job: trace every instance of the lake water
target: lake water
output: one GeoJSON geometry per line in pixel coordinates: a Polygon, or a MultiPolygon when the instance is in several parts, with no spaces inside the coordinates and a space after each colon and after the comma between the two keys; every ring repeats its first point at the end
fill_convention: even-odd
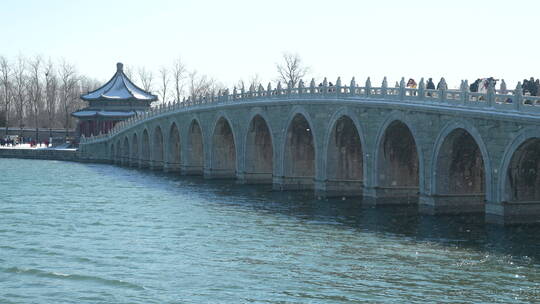
{"type": "Polygon", "coordinates": [[[211,181],[106,165],[30,160],[0,159],[0,303],[427,303],[527,303],[540,301],[540,227],[503,227],[484,224],[481,216],[420,216],[414,207],[390,207],[366,208],[357,200],[317,200],[307,193],[273,192],[269,186],[240,186],[231,181],[211,181]]]}

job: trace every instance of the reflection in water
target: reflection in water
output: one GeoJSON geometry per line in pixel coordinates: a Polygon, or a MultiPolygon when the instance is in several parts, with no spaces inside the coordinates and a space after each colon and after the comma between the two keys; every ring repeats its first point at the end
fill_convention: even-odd
{"type": "MultiPolygon", "coordinates": [[[[516,256],[526,256],[540,261],[540,226],[536,225],[506,226],[484,223],[484,215],[479,214],[451,215],[428,215],[420,214],[415,205],[381,206],[362,205],[361,198],[346,199],[342,198],[318,198],[314,196],[312,191],[305,192],[299,191],[273,191],[270,186],[236,184],[229,180],[206,180],[200,177],[184,177],[176,175],[158,172],[139,171],[143,174],[173,181],[186,182],[192,185],[203,188],[212,195],[234,198],[234,202],[227,202],[227,206],[237,206],[261,212],[269,212],[282,214],[322,225],[331,225],[335,228],[341,226],[345,229],[351,228],[361,231],[368,231],[406,237],[416,241],[436,242],[443,245],[464,247],[472,249],[516,256]]],[[[165,186],[164,191],[176,191],[165,186]]]]}

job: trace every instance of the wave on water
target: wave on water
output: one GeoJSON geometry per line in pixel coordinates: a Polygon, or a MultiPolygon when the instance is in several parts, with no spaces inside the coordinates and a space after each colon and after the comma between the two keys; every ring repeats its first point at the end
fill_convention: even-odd
{"type": "Polygon", "coordinates": [[[3,268],[3,272],[7,273],[11,273],[25,275],[29,275],[39,277],[57,279],[63,280],[82,281],[86,281],[93,282],[101,284],[108,286],[115,286],[127,288],[137,290],[144,290],[144,287],[128,282],[120,280],[102,278],[100,277],[86,275],[72,274],[67,274],[56,272],[50,272],[37,269],[26,269],[17,267],[3,268]]]}

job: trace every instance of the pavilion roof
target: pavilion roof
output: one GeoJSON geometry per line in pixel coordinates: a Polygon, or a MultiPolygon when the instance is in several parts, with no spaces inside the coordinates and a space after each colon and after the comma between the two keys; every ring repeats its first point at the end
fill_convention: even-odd
{"type": "Polygon", "coordinates": [[[93,91],[83,95],[81,95],[81,99],[88,101],[147,101],[151,102],[157,100],[157,96],[138,87],[123,73],[123,63],[117,63],[117,70],[114,76],[105,84],[101,87],[93,91]]]}

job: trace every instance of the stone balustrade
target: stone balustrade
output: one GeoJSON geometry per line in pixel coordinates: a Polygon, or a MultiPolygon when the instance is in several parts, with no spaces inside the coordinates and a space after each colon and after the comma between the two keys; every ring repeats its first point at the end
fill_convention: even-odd
{"type": "Polygon", "coordinates": [[[360,101],[365,99],[409,103],[466,108],[473,110],[481,110],[501,112],[514,112],[518,115],[540,115],[540,97],[534,96],[526,96],[522,94],[521,83],[518,83],[515,90],[497,90],[491,85],[486,93],[470,92],[467,81],[462,81],[459,89],[437,90],[427,89],[423,77],[417,88],[407,88],[403,77],[400,82],[398,87],[388,87],[386,77],[380,87],[372,87],[369,76],[363,87],[358,86],[354,77],[350,82],[349,86],[343,85],[339,76],[335,85],[330,86],[326,77],[319,87],[312,78],[308,87],[301,80],[297,86],[288,86],[284,89],[279,82],[274,90],[269,83],[265,90],[261,85],[256,89],[252,86],[247,90],[234,88],[231,94],[228,89],[221,90],[215,95],[200,96],[170,103],[157,105],[149,111],[119,123],[107,134],[96,135],[89,138],[81,138],[81,143],[90,143],[103,141],[121,132],[125,129],[153,118],[159,115],[173,111],[183,111],[192,109],[196,107],[222,104],[246,102],[283,98],[294,99],[356,99],[360,101]]]}

